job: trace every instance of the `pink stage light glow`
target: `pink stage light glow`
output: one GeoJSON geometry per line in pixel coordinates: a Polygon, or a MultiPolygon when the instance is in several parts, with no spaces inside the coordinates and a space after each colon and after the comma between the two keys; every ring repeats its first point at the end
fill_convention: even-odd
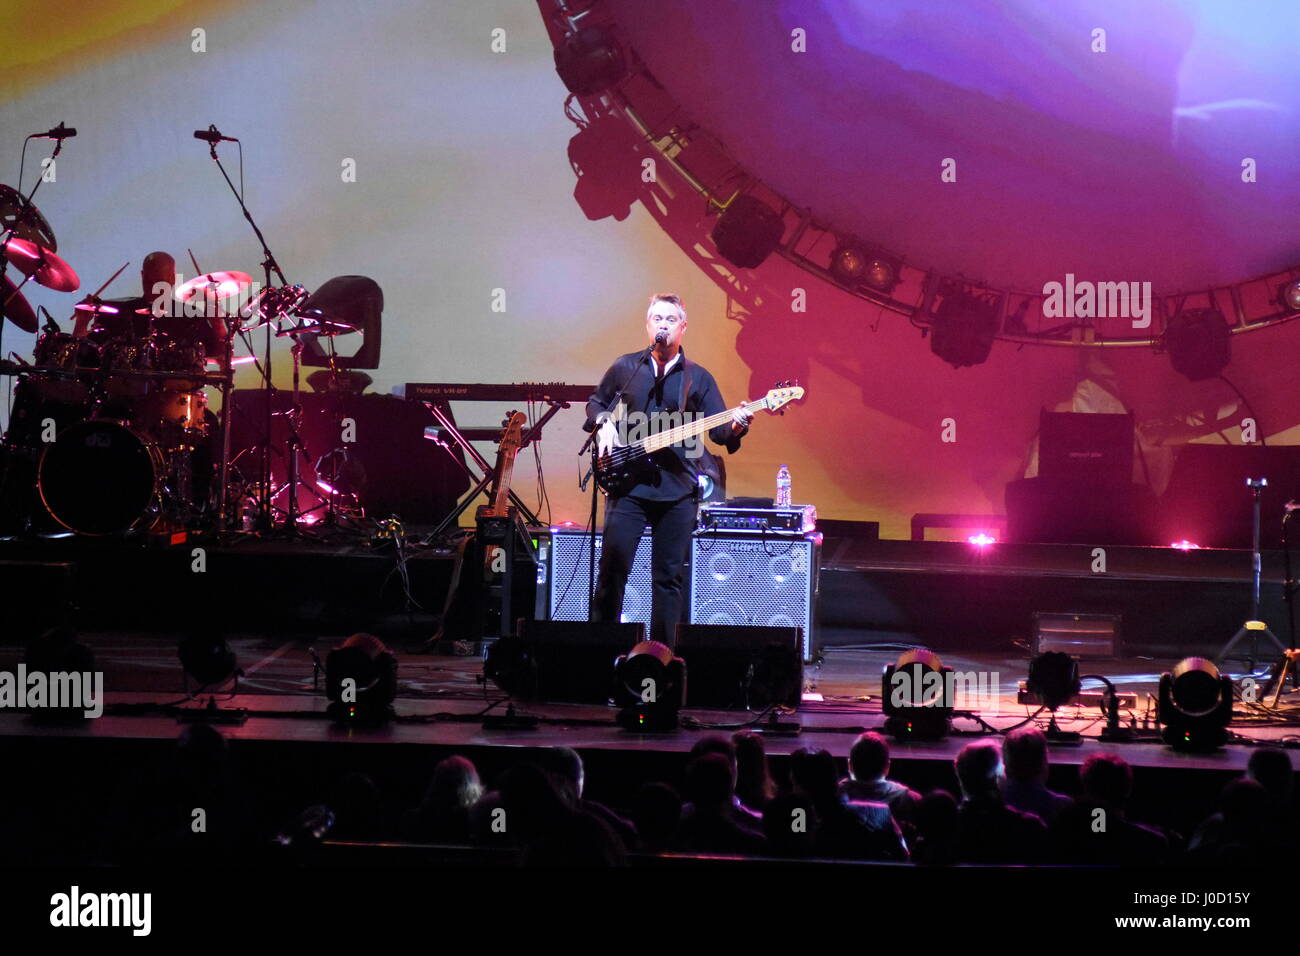
{"type": "Polygon", "coordinates": [[[974,535],[968,537],[967,540],[970,544],[983,548],[995,543],[997,539],[986,532],[982,531],[974,535]]]}
{"type": "Polygon", "coordinates": [[[1185,538],[1171,543],[1168,547],[1185,551],[1195,549],[1200,549],[1199,545],[1185,538]]]}

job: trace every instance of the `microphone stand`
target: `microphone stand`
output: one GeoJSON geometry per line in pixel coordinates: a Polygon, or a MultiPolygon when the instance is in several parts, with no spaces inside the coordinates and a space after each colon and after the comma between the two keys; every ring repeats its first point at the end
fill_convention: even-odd
{"type": "MultiPolygon", "coordinates": [[[[273,527],[270,449],[272,430],[272,401],[275,391],[272,379],[271,348],[272,344],[271,323],[267,322],[262,373],[266,393],[265,442],[262,449],[261,484],[262,499],[260,503],[259,530],[269,530],[273,527]]],[[[265,280],[264,288],[271,288],[272,271],[278,277],[282,286],[289,284],[242,197],[221,162],[217,153],[217,140],[209,140],[210,156],[217,166],[239,205],[243,214],[259,241],[263,256],[262,266],[265,280]]],[[[223,402],[222,417],[222,429],[228,428],[229,409],[223,402]]],[[[232,368],[228,366],[226,372],[232,375],[232,368]]],[[[291,489],[291,494],[296,493],[296,489],[291,489]]]]}
{"type": "Polygon", "coordinates": [[[1263,697],[1273,696],[1271,706],[1276,707],[1289,675],[1293,686],[1300,689],[1300,671],[1298,667],[1296,629],[1295,598],[1297,583],[1294,578],[1289,539],[1289,525],[1296,508],[1294,501],[1288,503],[1281,523],[1284,569],[1283,596],[1287,606],[1290,648],[1284,650],[1282,659],[1276,663],[1263,689],[1263,697]]]}
{"type": "Polygon", "coordinates": [[[1228,660],[1241,660],[1247,664],[1246,676],[1254,675],[1256,664],[1259,660],[1259,639],[1261,635],[1274,645],[1279,652],[1285,653],[1287,649],[1260,618],[1262,558],[1260,529],[1262,488],[1267,486],[1267,478],[1254,479],[1249,477],[1246,484],[1253,494],[1252,561],[1252,593],[1251,616],[1219,651],[1214,660],[1224,672],[1228,660]],[[1248,653],[1238,655],[1233,653],[1235,647],[1249,638],[1250,648],[1248,653]]]}
{"type": "MultiPolygon", "coordinates": [[[[585,487],[586,481],[591,480],[592,486],[589,525],[589,542],[588,567],[589,575],[588,622],[595,620],[596,586],[595,559],[596,523],[597,519],[600,487],[598,480],[594,480],[598,466],[599,447],[597,439],[600,428],[599,423],[590,433],[577,454],[581,457],[591,451],[591,468],[587,475],[580,483],[580,489],[585,487]]],[[[648,362],[654,348],[659,343],[657,338],[656,342],[644,350],[639,360],[615,394],[606,411],[617,406],[640,367],[648,362]]]]}

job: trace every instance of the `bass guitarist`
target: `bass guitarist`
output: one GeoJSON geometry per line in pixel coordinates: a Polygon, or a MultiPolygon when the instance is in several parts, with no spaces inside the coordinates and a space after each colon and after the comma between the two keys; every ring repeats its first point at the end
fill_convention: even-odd
{"type": "MultiPolygon", "coordinates": [[[[652,529],[652,558],[653,602],[651,638],[673,646],[677,622],[682,618],[685,564],[696,516],[701,458],[705,457],[702,442],[690,447],[684,442],[659,450],[643,460],[636,474],[608,498],[596,597],[595,620],[620,621],[626,585],[644,527],[652,529]]],[[[644,323],[651,348],[621,356],[612,364],[587,404],[587,432],[599,427],[598,443],[599,455],[625,443],[619,429],[655,421],[700,418],[724,413],[727,408],[713,376],[705,368],[687,359],[681,345],[687,326],[687,314],[680,297],[670,294],[653,295],[644,323]],[[621,427],[611,415],[620,387],[625,413],[621,427]]],[[[709,438],[732,454],[738,450],[753,414],[737,407],[730,418],[708,431],[709,438]]]]}

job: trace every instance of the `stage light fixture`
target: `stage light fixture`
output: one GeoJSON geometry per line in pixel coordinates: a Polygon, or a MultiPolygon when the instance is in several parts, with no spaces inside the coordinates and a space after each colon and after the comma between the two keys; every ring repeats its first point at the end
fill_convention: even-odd
{"type": "Polygon", "coordinates": [[[946,667],[938,655],[926,648],[913,648],[902,653],[894,664],[884,668],[882,680],[882,711],[886,716],[885,731],[896,739],[936,740],[945,737],[950,728],[953,709],[953,688],[950,667],[946,667]]]}
{"type": "Polygon", "coordinates": [[[830,268],[832,275],[838,280],[849,285],[854,285],[862,280],[866,270],[867,256],[861,245],[851,242],[842,242],[832,254],[830,268]]]}
{"type": "Polygon", "coordinates": [[[625,654],[618,657],[615,663],[616,681],[629,702],[618,714],[618,723],[623,729],[635,732],[665,732],[678,728],[678,713],[685,702],[686,676],[686,663],[662,642],[647,640],[638,643],[625,654]]]}
{"type": "Polygon", "coordinates": [[[626,74],[626,63],[622,52],[612,33],[602,26],[590,26],[566,37],[562,45],[556,48],[554,53],[555,69],[569,92],[582,96],[596,95],[621,81],[626,74]]]}
{"type": "Polygon", "coordinates": [[[766,204],[753,196],[743,195],[732,200],[710,234],[721,256],[739,268],[753,269],[757,267],[776,249],[784,230],[782,216],[766,204]]]}
{"type": "Polygon", "coordinates": [[[1281,306],[1288,312],[1300,312],[1300,279],[1294,279],[1280,286],[1278,292],[1278,299],[1281,306]]]}
{"type": "Polygon", "coordinates": [[[179,643],[178,654],[186,679],[194,679],[198,686],[194,694],[243,675],[238,668],[236,656],[222,635],[211,631],[200,631],[191,634],[179,643]]]}
{"type": "Polygon", "coordinates": [[[878,254],[868,259],[864,279],[869,286],[884,292],[891,291],[899,282],[900,265],[897,260],[878,254]]]}
{"type": "Polygon", "coordinates": [[[382,340],[382,317],[384,302],[382,289],[374,279],[358,275],[344,275],[330,278],[304,300],[293,315],[308,327],[360,332],[360,343],[352,354],[337,354],[336,349],[338,336],[309,331],[299,333],[303,346],[301,359],[303,366],[351,370],[376,369],[380,367],[382,340]]]}
{"type": "Polygon", "coordinates": [[[957,368],[981,364],[988,359],[997,333],[998,310],[997,303],[989,297],[958,289],[944,295],[931,320],[930,341],[932,353],[957,368]]]}
{"type": "Polygon", "coordinates": [[[1221,747],[1227,741],[1227,729],[1232,717],[1233,689],[1231,678],[1221,674],[1213,662],[1202,657],[1188,657],[1178,662],[1172,670],[1160,677],[1157,716],[1163,740],[1176,750],[1207,751],[1221,747]]]}
{"type": "Polygon", "coordinates": [[[326,692],[330,703],[326,712],[339,723],[381,723],[393,717],[392,703],[396,696],[397,678],[397,660],[379,638],[369,634],[359,633],[351,636],[338,648],[330,652],[326,659],[326,692]]]}
{"type": "Polygon", "coordinates": [[[1231,347],[1229,326],[1222,313],[1212,308],[1200,308],[1180,311],[1170,320],[1164,332],[1164,343],[1174,369],[1193,382],[1218,376],[1230,362],[1231,347]]]}
{"type": "Polygon", "coordinates": [[[1075,698],[1081,689],[1078,661],[1070,655],[1060,651],[1049,651],[1036,655],[1029,664],[1026,687],[1030,693],[1036,695],[1051,714],[1048,730],[1045,735],[1049,740],[1072,742],[1080,739],[1080,733],[1060,731],[1055,718],[1057,709],[1075,698]]]}
{"type": "Polygon", "coordinates": [[[491,643],[486,652],[483,668],[484,677],[512,697],[527,700],[535,699],[538,695],[538,667],[529,642],[521,636],[507,635],[491,643]]]}
{"type": "Polygon", "coordinates": [[[887,293],[891,291],[900,281],[901,262],[896,258],[883,253],[855,239],[846,239],[841,241],[831,257],[830,270],[836,280],[851,288],[865,287],[887,293]]]}

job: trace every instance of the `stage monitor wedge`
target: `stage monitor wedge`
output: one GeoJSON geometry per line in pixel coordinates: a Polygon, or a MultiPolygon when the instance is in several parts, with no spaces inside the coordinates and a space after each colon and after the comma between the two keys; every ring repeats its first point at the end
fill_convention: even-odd
{"type": "MultiPolygon", "coordinates": [[[[527,621],[522,635],[523,649],[535,673],[535,699],[555,702],[605,704],[619,698],[615,669],[617,659],[645,639],[646,627],[640,623],[593,623],[585,621],[527,621]]],[[[514,637],[501,640],[520,640],[514,637]]]]}
{"type": "Polygon", "coordinates": [[[676,654],[685,661],[688,676],[686,702],[688,708],[762,711],[774,705],[797,709],[802,698],[803,670],[801,655],[804,638],[802,628],[790,626],[778,627],[696,624],[682,623],[677,629],[676,654]]]}

